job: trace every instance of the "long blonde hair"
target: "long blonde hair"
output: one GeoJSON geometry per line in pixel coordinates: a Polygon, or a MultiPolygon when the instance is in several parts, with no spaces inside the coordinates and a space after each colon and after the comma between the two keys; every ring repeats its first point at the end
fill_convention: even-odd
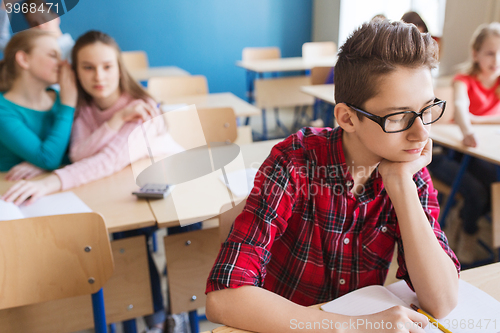
{"type": "Polygon", "coordinates": [[[16,60],[16,55],[20,50],[28,54],[31,52],[34,46],[34,41],[41,37],[53,35],[49,32],[36,29],[29,29],[18,33],[13,36],[8,43],[4,51],[4,59],[0,61],[0,91],[3,92],[10,90],[13,83],[19,74],[19,66],[16,60]]]}
{"type": "MultiPolygon", "coordinates": [[[[471,48],[473,52],[479,52],[479,51],[483,45],[485,40],[490,36],[500,37],[500,23],[496,22],[492,22],[492,23],[480,25],[475,31],[472,37],[471,42],[471,48]]],[[[472,60],[468,69],[467,74],[471,76],[477,76],[480,71],[479,64],[473,60],[472,60]]]]}
{"type": "MultiPolygon", "coordinates": [[[[123,63],[119,46],[113,38],[105,33],[98,31],[92,30],[79,37],[72,50],[72,66],[75,73],[78,77],[77,67],[78,61],[78,53],[83,47],[100,42],[101,43],[111,47],[117,52],[117,59],[120,75],[120,79],[119,88],[121,93],[126,93],[135,99],[142,99],[146,102],[153,99],[132,77],[126,69],[123,63]]],[[[77,109],[82,106],[89,105],[92,99],[92,98],[83,88],[79,80],[77,80],[78,96],[77,109]]]]}

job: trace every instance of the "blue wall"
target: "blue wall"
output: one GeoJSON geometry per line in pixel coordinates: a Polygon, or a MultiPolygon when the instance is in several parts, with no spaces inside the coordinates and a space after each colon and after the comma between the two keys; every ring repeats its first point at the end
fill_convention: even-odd
{"type": "Polygon", "coordinates": [[[235,62],[241,59],[242,48],[249,46],[279,46],[284,57],[301,56],[301,47],[304,42],[310,41],[312,21],[312,0],[140,0],[136,1],[124,0],[81,0],[73,10],[61,17],[63,32],[68,32],[75,38],[90,29],[102,30],[115,38],[123,50],[143,50],[147,52],[151,66],[175,65],[184,69],[193,74],[201,74],[207,76],[210,92],[224,92],[229,91],[243,98],[245,94],[245,71],[235,66],[235,62]]]}

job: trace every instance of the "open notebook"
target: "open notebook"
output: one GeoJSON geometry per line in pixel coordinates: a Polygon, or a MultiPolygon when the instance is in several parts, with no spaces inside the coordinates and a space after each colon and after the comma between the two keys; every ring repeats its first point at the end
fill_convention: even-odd
{"type": "Polygon", "coordinates": [[[20,219],[39,216],[43,216],[67,214],[77,213],[92,212],[92,210],[72,192],[64,192],[46,196],[41,198],[31,205],[22,205],[18,207],[12,203],[8,203],[0,199],[0,221],[9,220],[20,219]]]}
{"type": "MultiPolygon", "coordinates": [[[[459,289],[459,299],[457,307],[446,317],[438,320],[444,327],[455,333],[496,333],[500,332],[500,302],[479,289],[464,281],[460,280],[459,289]]],[[[401,305],[409,308],[412,303],[418,305],[416,294],[407,286],[405,281],[401,281],[385,287],[377,285],[361,288],[325,304],[321,307],[324,311],[353,316],[366,315],[380,312],[396,305],[401,305]]],[[[428,324],[424,331],[434,333],[441,332],[438,328],[428,324]]]]}

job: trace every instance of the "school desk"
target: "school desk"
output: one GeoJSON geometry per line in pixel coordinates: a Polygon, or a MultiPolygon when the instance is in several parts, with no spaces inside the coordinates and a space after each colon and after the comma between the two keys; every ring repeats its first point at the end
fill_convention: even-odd
{"type": "MultiPolygon", "coordinates": [[[[461,273],[461,279],[471,284],[487,293],[500,302],[500,285],[498,282],[498,278],[500,275],[500,263],[496,263],[463,271],[461,273]]],[[[242,330],[224,326],[213,329],[212,333],[249,333],[249,331],[242,330]]],[[[310,306],[319,310],[322,304],[310,306]]]]}
{"type": "Polygon", "coordinates": [[[293,57],[272,59],[244,61],[237,61],[236,65],[250,71],[258,73],[275,72],[298,71],[310,70],[314,67],[330,67],[334,66],[337,59],[337,56],[331,57],[317,58],[313,60],[306,61],[301,57],[293,57]]]}
{"type": "Polygon", "coordinates": [[[462,177],[465,173],[471,157],[475,157],[497,165],[498,175],[500,181],[500,125],[472,125],[478,139],[478,146],[474,148],[463,146],[462,141],[463,137],[458,125],[452,124],[436,124],[431,126],[431,131],[430,135],[435,143],[464,154],[461,163],[459,171],[453,183],[451,191],[440,219],[442,225],[453,204],[453,199],[460,185],[462,177]]]}
{"type": "MultiPolygon", "coordinates": [[[[128,167],[117,173],[108,177],[71,189],[85,204],[94,211],[102,214],[106,222],[106,225],[110,233],[136,229],[155,225],[155,219],[146,200],[139,200],[131,193],[139,188],[135,183],[131,167],[128,167]]],[[[5,173],[0,173],[0,193],[3,193],[15,183],[5,181],[5,173]]]]}
{"type": "Polygon", "coordinates": [[[161,67],[151,67],[144,69],[138,69],[129,71],[132,77],[137,81],[146,81],[152,77],[171,76],[182,76],[191,75],[187,71],[175,66],[165,66],[161,67]]]}
{"type": "MultiPolygon", "coordinates": [[[[220,214],[220,210],[223,205],[231,202],[227,187],[217,178],[208,178],[204,177],[192,182],[193,189],[197,192],[204,194],[208,197],[212,197],[220,201],[220,205],[216,206],[201,201],[194,204],[188,190],[183,198],[181,194],[179,201],[174,201],[171,194],[164,199],[158,200],[150,200],[150,205],[160,228],[166,227],[179,226],[179,220],[176,208],[177,206],[189,209],[189,219],[196,221],[202,221],[220,214]]],[[[270,152],[273,146],[281,140],[273,140],[248,144],[240,146],[245,168],[259,168],[270,152]]],[[[174,188],[172,194],[178,189],[174,188]]]]}
{"type": "Polygon", "coordinates": [[[168,108],[169,105],[184,104],[195,104],[197,108],[208,108],[229,107],[233,108],[236,117],[244,117],[257,116],[261,114],[261,110],[243,100],[231,93],[227,92],[228,93],[214,93],[201,95],[197,95],[173,97],[166,100],[160,101],[168,108]]]}
{"type": "Polygon", "coordinates": [[[326,102],[330,104],[335,105],[334,92],[334,84],[325,84],[323,85],[319,85],[303,86],[301,87],[301,91],[307,94],[326,102]]]}

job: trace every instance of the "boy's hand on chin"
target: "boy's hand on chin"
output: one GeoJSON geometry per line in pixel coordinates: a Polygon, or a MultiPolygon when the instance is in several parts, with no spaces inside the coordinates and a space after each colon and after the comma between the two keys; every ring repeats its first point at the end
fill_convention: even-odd
{"type": "Polygon", "coordinates": [[[411,179],[414,174],[426,166],[431,162],[432,158],[432,140],[429,138],[419,157],[413,161],[405,162],[393,162],[385,159],[380,162],[378,169],[385,183],[391,180],[399,181],[409,177],[411,179]]]}

